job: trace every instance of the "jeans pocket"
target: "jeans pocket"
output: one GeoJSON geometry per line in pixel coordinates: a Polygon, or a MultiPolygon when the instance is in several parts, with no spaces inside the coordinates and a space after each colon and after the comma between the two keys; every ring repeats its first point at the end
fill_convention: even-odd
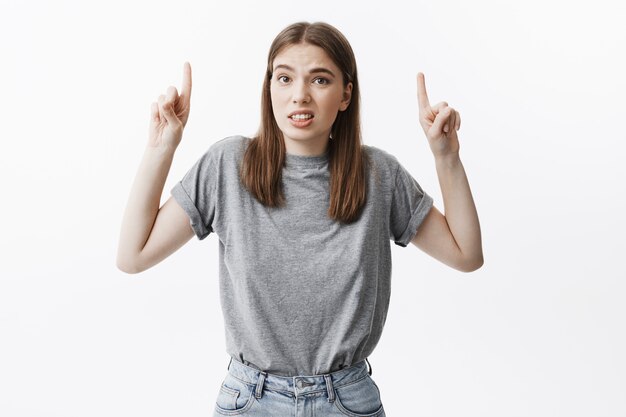
{"type": "Polygon", "coordinates": [[[252,406],[254,397],[253,392],[253,386],[232,376],[231,374],[227,374],[220,387],[215,404],[215,411],[220,414],[230,416],[239,415],[247,411],[252,406]]]}
{"type": "Polygon", "coordinates": [[[335,387],[335,404],[341,413],[351,417],[373,417],[382,415],[383,409],[379,389],[370,376],[366,376],[354,381],[339,387],[335,387]]]}

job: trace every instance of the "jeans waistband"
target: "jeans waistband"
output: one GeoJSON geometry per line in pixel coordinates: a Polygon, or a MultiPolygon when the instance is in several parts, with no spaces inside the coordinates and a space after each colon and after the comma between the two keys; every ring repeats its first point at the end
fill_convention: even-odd
{"type": "Polygon", "coordinates": [[[371,367],[366,359],[362,360],[351,366],[329,373],[321,375],[313,375],[285,376],[277,375],[265,372],[240,362],[238,359],[231,357],[228,368],[228,372],[235,377],[249,384],[256,384],[255,395],[257,398],[261,398],[263,389],[286,392],[296,396],[323,391],[327,392],[329,402],[334,401],[335,395],[333,387],[338,387],[347,384],[371,374],[371,367]]]}

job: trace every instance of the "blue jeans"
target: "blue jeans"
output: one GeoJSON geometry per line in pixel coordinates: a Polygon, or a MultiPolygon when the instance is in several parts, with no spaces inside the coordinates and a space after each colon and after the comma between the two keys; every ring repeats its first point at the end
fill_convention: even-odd
{"type": "Polygon", "coordinates": [[[228,368],[228,372],[220,388],[214,408],[214,417],[227,416],[271,417],[327,417],[331,416],[368,417],[386,417],[382,403],[378,387],[371,377],[371,366],[367,368],[365,359],[349,367],[323,375],[287,377],[264,372],[231,358],[228,368]]]}

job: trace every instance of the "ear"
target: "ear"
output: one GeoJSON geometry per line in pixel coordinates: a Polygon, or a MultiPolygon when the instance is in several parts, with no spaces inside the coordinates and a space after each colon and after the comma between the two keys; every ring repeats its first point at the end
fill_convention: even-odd
{"type": "Polygon", "coordinates": [[[351,100],[352,89],[353,85],[350,81],[346,86],[343,93],[343,97],[339,107],[339,111],[345,111],[349,105],[351,100]]]}

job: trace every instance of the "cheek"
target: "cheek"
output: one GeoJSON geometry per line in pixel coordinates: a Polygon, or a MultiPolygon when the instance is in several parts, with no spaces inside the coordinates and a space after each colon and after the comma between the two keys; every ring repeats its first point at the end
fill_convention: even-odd
{"type": "Polygon", "coordinates": [[[326,112],[330,118],[334,118],[339,110],[340,102],[341,101],[337,100],[333,97],[334,98],[330,98],[323,103],[324,107],[326,110],[326,112]]]}
{"type": "Polygon", "coordinates": [[[283,96],[284,94],[283,89],[279,88],[273,84],[270,87],[270,96],[273,98],[280,98],[282,94],[283,96]]]}
{"type": "Polygon", "coordinates": [[[332,95],[327,98],[326,103],[327,107],[338,111],[339,108],[341,104],[342,96],[340,92],[332,95]]]}
{"type": "Polygon", "coordinates": [[[285,108],[285,104],[284,97],[278,92],[274,92],[270,94],[271,100],[272,109],[276,112],[281,111],[285,108]]]}

